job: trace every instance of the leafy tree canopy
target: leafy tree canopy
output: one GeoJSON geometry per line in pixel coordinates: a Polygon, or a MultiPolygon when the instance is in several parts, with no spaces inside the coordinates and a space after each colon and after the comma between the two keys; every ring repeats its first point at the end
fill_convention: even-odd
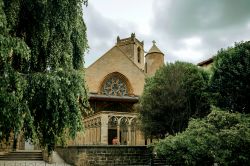
{"type": "MultiPolygon", "coordinates": [[[[16,58],[21,62],[28,61],[30,58],[30,49],[24,41],[17,37],[9,35],[9,30],[7,27],[7,22],[5,13],[3,9],[4,5],[3,1],[0,0],[0,110],[0,140],[6,139],[7,141],[10,136],[10,133],[15,130],[20,130],[24,121],[24,117],[28,112],[28,108],[24,101],[25,89],[27,85],[27,82],[23,75],[17,71],[16,71],[14,67],[16,58]]],[[[20,65],[19,68],[22,70],[24,67],[24,65],[20,65]]]]}
{"type": "Polygon", "coordinates": [[[250,79],[250,41],[246,42],[236,43],[234,47],[230,47],[226,49],[221,49],[218,53],[215,60],[213,67],[213,74],[211,80],[211,88],[215,95],[215,105],[223,109],[226,109],[231,111],[236,112],[250,113],[250,104],[249,100],[250,96],[250,83],[249,85],[250,79]]]}
{"type": "Polygon", "coordinates": [[[217,109],[214,109],[206,118],[202,119],[192,119],[189,124],[187,129],[183,132],[178,134],[175,136],[170,136],[162,140],[155,145],[155,150],[159,156],[166,158],[168,164],[172,164],[187,165],[212,165],[217,162],[220,165],[248,165],[250,162],[250,153],[249,149],[250,143],[250,116],[238,113],[231,113],[217,109]]]}
{"type": "Polygon", "coordinates": [[[210,104],[208,98],[208,94],[207,90],[208,86],[208,74],[201,69],[196,66],[189,63],[177,62],[173,64],[168,64],[159,69],[153,77],[147,79],[145,84],[144,91],[140,99],[139,107],[142,126],[144,133],[148,136],[164,137],[165,133],[174,134],[183,130],[187,127],[188,121],[191,117],[202,117],[208,114],[210,109],[210,104]]]}
{"type": "Polygon", "coordinates": [[[81,122],[82,114],[85,113],[88,105],[85,84],[83,77],[83,54],[87,47],[86,28],[82,16],[82,0],[60,0],[54,1],[32,0],[0,0],[0,17],[1,21],[0,26],[1,60],[0,58],[1,83],[1,93],[0,100],[2,111],[0,117],[5,119],[4,124],[0,121],[0,128],[8,128],[8,131],[20,132],[21,127],[27,137],[32,138],[36,135],[42,147],[48,148],[50,152],[59,140],[63,141],[69,133],[73,138],[82,125],[81,122]],[[20,122],[19,129],[14,125],[20,122]],[[16,118],[18,121],[12,120],[16,118]]]}

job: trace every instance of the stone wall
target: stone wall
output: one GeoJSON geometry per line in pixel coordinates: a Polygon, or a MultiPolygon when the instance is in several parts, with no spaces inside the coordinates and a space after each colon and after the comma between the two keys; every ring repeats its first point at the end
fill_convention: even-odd
{"type": "MultiPolygon", "coordinates": [[[[14,139],[14,135],[11,131],[9,139],[7,142],[4,138],[1,142],[0,140],[0,152],[8,152],[13,150],[14,139]]],[[[16,149],[21,150],[25,149],[24,148],[24,138],[21,133],[20,135],[19,133],[16,144],[16,149]]]]}
{"type": "Polygon", "coordinates": [[[11,140],[8,142],[7,143],[4,139],[4,141],[0,141],[0,152],[8,152],[12,150],[13,148],[13,141],[11,140]]]}
{"type": "Polygon", "coordinates": [[[145,146],[114,146],[116,145],[110,146],[85,145],[87,146],[77,146],[61,147],[57,147],[56,150],[59,155],[69,164],[72,164],[78,166],[93,166],[122,165],[148,165],[150,164],[151,150],[145,146]]]}

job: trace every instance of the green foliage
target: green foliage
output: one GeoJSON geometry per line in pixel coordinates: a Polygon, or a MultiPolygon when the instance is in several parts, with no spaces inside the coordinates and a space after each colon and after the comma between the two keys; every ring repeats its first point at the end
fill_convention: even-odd
{"type": "Polygon", "coordinates": [[[16,70],[21,70],[25,67],[20,64],[23,62],[29,60],[30,56],[30,50],[26,44],[21,40],[15,37],[9,36],[8,31],[6,17],[3,8],[3,1],[1,0],[0,3],[0,109],[1,107],[0,116],[0,140],[4,139],[8,140],[12,131],[16,133],[20,131],[24,123],[24,119],[30,119],[28,112],[28,108],[25,99],[24,100],[25,89],[27,85],[27,82],[21,73],[16,70]],[[17,64],[17,59],[21,63],[17,64]]]}
{"type": "Polygon", "coordinates": [[[82,114],[86,113],[88,105],[83,72],[83,54],[87,48],[86,29],[82,16],[82,0],[59,0],[55,1],[33,0],[0,0],[0,46],[1,50],[0,69],[0,84],[1,88],[0,99],[1,109],[0,116],[0,124],[1,132],[0,138],[9,136],[12,131],[18,132],[23,131],[27,139],[30,138],[34,140],[36,136],[43,148],[47,148],[51,152],[58,141],[63,141],[69,136],[74,137],[81,128],[82,114]]]}
{"type": "Polygon", "coordinates": [[[175,136],[170,136],[162,140],[155,145],[155,150],[157,154],[166,158],[168,163],[176,163],[188,165],[212,165],[213,163],[217,163],[220,165],[248,165],[250,161],[250,154],[249,150],[250,144],[250,117],[246,115],[237,113],[231,113],[215,109],[204,119],[195,119],[191,120],[187,128],[184,132],[180,133],[175,136]]]}
{"type": "Polygon", "coordinates": [[[0,116],[0,140],[5,138],[7,141],[12,131],[18,132],[22,127],[24,118],[28,118],[26,116],[27,110],[28,112],[27,106],[24,101],[24,92],[23,87],[26,87],[26,82],[22,77],[21,75],[13,71],[6,71],[5,73],[0,76],[0,86],[1,84],[0,93],[0,103],[1,107],[0,116]]]}
{"type": "Polygon", "coordinates": [[[229,48],[220,50],[218,53],[214,63],[213,74],[211,80],[211,88],[215,95],[215,105],[223,109],[226,109],[235,112],[239,112],[250,113],[250,104],[249,100],[250,96],[250,88],[249,84],[250,80],[250,42],[236,43],[234,47],[229,48]]]}
{"type": "MultiPolygon", "coordinates": [[[[79,110],[81,110],[80,105],[76,99],[81,96],[86,96],[86,92],[83,88],[84,82],[81,74],[74,70],[70,71],[61,70],[45,74],[39,73],[33,74],[31,78],[30,77],[28,96],[29,103],[29,107],[31,111],[31,114],[34,118],[34,123],[36,131],[38,135],[39,141],[42,146],[46,146],[49,145],[48,149],[49,148],[53,148],[54,144],[51,147],[51,143],[61,142],[63,142],[68,133],[74,138],[76,136],[76,132],[80,130],[82,126],[81,120],[82,114],[79,110]],[[57,140],[54,142],[52,140],[57,140]]],[[[85,105],[88,103],[81,103],[85,105]]]]}
{"type": "Polygon", "coordinates": [[[210,109],[210,104],[208,98],[208,94],[207,90],[208,86],[208,74],[194,65],[188,63],[178,62],[174,63],[176,64],[168,64],[159,69],[156,73],[154,77],[148,78],[145,85],[143,94],[140,99],[140,103],[139,107],[142,124],[142,128],[145,134],[148,136],[164,137],[165,133],[173,134],[177,132],[182,131],[187,127],[188,122],[191,117],[202,117],[208,114],[210,109]]]}
{"type": "Polygon", "coordinates": [[[27,0],[20,2],[20,0],[14,1],[9,1],[5,0],[5,11],[7,14],[7,20],[10,22],[9,27],[12,34],[25,40],[25,41],[31,49],[30,70],[34,72],[41,72],[46,71],[49,67],[52,71],[57,68],[72,68],[79,69],[83,67],[83,52],[87,49],[86,28],[82,16],[81,0],[72,0],[74,1],[63,0],[55,1],[27,0]],[[14,7],[16,11],[12,11],[14,7]]]}

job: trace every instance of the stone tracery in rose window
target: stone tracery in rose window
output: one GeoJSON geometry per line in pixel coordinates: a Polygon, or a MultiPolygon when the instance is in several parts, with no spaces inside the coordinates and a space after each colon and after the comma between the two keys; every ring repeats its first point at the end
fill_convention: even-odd
{"type": "Polygon", "coordinates": [[[128,89],[126,84],[125,81],[124,81],[119,77],[115,75],[115,76],[110,77],[109,79],[104,82],[102,89],[102,94],[106,95],[119,96],[127,96],[128,94],[128,89]]]}

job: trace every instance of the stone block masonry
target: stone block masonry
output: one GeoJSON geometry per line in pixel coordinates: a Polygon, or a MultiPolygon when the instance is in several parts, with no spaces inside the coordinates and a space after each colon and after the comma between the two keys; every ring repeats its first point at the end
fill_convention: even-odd
{"type": "Polygon", "coordinates": [[[70,164],[77,166],[111,166],[144,165],[150,165],[151,150],[145,146],[132,146],[110,145],[86,145],[84,146],[74,146],[62,147],[60,146],[56,148],[57,153],[64,159],[64,161],[70,164]]]}

